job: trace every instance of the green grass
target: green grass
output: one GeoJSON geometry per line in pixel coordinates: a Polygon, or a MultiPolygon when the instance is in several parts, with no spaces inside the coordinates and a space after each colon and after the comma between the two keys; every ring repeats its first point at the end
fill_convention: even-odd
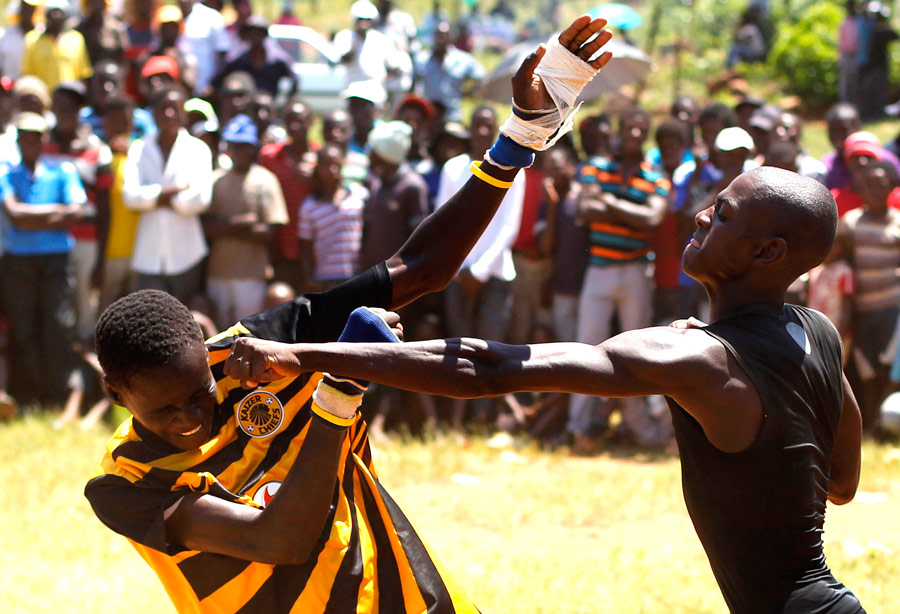
{"type": "MultiPolygon", "coordinates": [[[[726,610],[681,500],[678,460],[665,455],[632,455],[620,451],[592,459],[577,459],[528,447],[514,452],[489,449],[480,438],[463,445],[448,436],[427,440],[391,441],[376,448],[376,463],[381,479],[417,528],[485,613],[515,612],[519,614],[616,612],[674,614],[722,613],[726,610]]],[[[173,610],[157,579],[125,540],[100,525],[82,495],[83,486],[102,452],[109,429],[52,431],[48,417],[28,417],[0,427],[0,479],[8,486],[7,503],[0,512],[0,612],[98,612],[169,613],[173,610]]],[[[900,612],[900,594],[894,589],[900,568],[900,447],[866,443],[860,500],[844,507],[829,507],[826,528],[826,552],[835,574],[861,597],[869,612],[900,612]]]]}

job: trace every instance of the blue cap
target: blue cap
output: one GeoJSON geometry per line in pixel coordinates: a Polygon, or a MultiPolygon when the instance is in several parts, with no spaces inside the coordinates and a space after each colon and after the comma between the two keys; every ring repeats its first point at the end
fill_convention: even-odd
{"type": "Polygon", "coordinates": [[[224,130],[221,138],[226,142],[231,143],[244,143],[254,145],[259,145],[258,129],[255,123],[245,114],[239,114],[229,121],[224,130]]]}

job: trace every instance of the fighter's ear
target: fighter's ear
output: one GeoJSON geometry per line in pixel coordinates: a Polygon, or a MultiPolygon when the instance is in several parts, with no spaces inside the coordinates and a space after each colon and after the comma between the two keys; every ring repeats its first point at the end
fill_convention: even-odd
{"type": "Polygon", "coordinates": [[[788,247],[786,242],[782,237],[776,236],[764,240],[759,245],[753,260],[753,265],[759,267],[769,266],[780,263],[787,255],[787,251],[788,247]]]}
{"type": "Polygon", "coordinates": [[[102,379],[103,383],[104,390],[107,395],[113,403],[118,405],[122,405],[121,395],[119,391],[111,385],[110,381],[105,374],[102,379]]]}

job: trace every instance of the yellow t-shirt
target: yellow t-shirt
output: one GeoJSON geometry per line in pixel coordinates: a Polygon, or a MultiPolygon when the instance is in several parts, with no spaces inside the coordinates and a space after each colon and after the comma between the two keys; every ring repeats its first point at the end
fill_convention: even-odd
{"type": "Polygon", "coordinates": [[[75,30],[64,31],[56,38],[46,35],[42,31],[32,30],[26,35],[22,69],[22,74],[35,76],[41,79],[51,94],[60,83],[83,80],[92,76],[93,72],[82,34],[75,30]]]}
{"type": "Polygon", "coordinates": [[[109,231],[106,248],[106,258],[110,260],[128,258],[132,256],[140,214],[127,208],[124,203],[123,194],[124,165],[127,155],[123,153],[114,153],[110,168],[113,180],[109,196],[110,217],[109,222],[109,231]]]}

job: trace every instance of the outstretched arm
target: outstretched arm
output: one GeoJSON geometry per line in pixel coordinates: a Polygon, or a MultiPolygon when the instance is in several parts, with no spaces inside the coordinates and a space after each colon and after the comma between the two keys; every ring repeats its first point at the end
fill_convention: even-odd
{"type": "MultiPolygon", "coordinates": [[[[387,260],[387,266],[393,285],[393,308],[399,307],[426,293],[442,289],[454,277],[465,258],[491,220],[506,193],[506,188],[496,187],[474,176],[445,204],[423,221],[397,253],[387,260]]],[[[522,110],[529,111],[554,108],[554,104],[541,79],[535,72],[546,50],[542,44],[525,60],[513,79],[513,96],[515,104],[522,110]]],[[[559,37],[560,44],[587,63],[612,36],[608,31],[601,31],[606,24],[605,20],[582,16],[575,20],[559,37]]],[[[481,169],[488,175],[502,182],[511,182],[519,168],[504,169],[485,161],[481,169]]],[[[589,63],[597,71],[608,62],[611,56],[608,51],[589,63]]]]}
{"type": "Polygon", "coordinates": [[[418,342],[392,346],[367,344],[299,344],[290,346],[301,370],[329,371],[352,377],[359,377],[414,391],[466,398],[491,396],[520,391],[554,391],[617,397],[665,394],[675,396],[698,387],[694,378],[684,378],[685,369],[702,369],[708,386],[721,346],[701,331],[659,327],[629,331],[596,346],[578,343],[556,343],[516,346],[468,338],[418,342]]]}
{"type": "Polygon", "coordinates": [[[462,398],[492,396],[519,391],[567,392],[612,397],[623,397],[661,394],[672,397],[702,425],[710,441],[724,451],[738,451],[751,443],[762,423],[762,406],[753,384],[721,344],[701,330],[660,327],[627,331],[597,346],[574,343],[562,343],[516,346],[465,338],[401,344],[304,344],[288,345],[254,339],[240,339],[235,343],[224,372],[240,380],[265,381],[310,370],[338,373],[344,376],[369,380],[413,391],[462,398]]]}

